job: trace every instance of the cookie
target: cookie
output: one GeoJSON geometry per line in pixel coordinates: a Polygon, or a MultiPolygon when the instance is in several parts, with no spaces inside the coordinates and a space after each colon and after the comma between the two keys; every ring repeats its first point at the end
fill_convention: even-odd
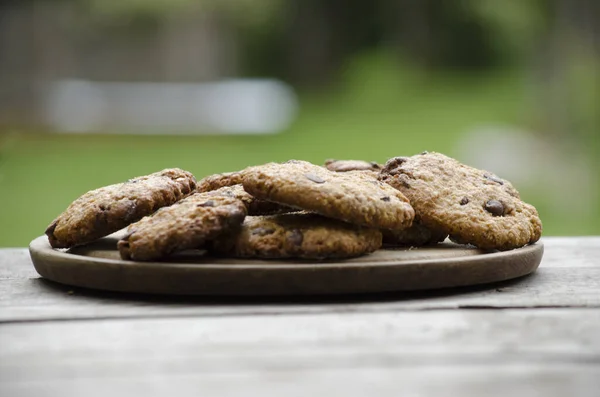
{"type": "MultiPolygon", "coordinates": [[[[387,246],[412,246],[414,247],[433,244],[443,241],[449,236],[442,231],[426,227],[420,223],[415,219],[411,227],[400,230],[392,230],[382,229],[383,240],[383,244],[387,246]]],[[[374,162],[368,162],[360,160],[326,160],[325,167],[332,171],[340,172],[344,172],[350,175],[356,175],[362,178],[377,179],[379,174],[379,170],[384,167],[374,162]]]]}
{"type": "Polygon", "coordinates": [[[87,243],[119,230],[164,206],[168,206],[190,194],[196,187],[196,181],[193,175],[186,171],[174,168],[162,171],[128,180],[127,182],[111,185],[87,192],[76,200],[60,215],[49,225],[45,232],[52,247],[57,248],[69,248],[73,246],[87,243]]]}
{"type": "Polygon", "coordinates": [[[246,192],[240,183],[239,185],[226,186],[216,190],[204,192],[208,194],[223,195],[236,198],[243,202],[247,209],[248,215],[269,215],[296,211],[295,209],[272,202],[258,199],[246,192]]]}
{"type": "MultiPolygon", "coordinates": [[[[448,237],[447,233],[437,229],[427,227],[423,225],[415,218],[411,227],[399,230],[394,230],[382,229],[383,240],[383,244],[387,246],[411,246],[415,247],[433,244],[444,241],[448,237]]],[[[338,172],[344,172],[348,175],[355,175],[361,178],[369,180],[378,178],[379,173],[375,168],[371,169],[353,169],[350,165],[345,171],[335,171],[338,172]]],[[[333,162],[356,162],[353,160],[341,160],[333,162]]],[[[367,163],[362,161],[357,161],[360,163],[367,163]]]]}
{"type": "Polygon", "coordinates": [[[410,228],[396,231],[382,229],[383,240],[383,244],[387,246],[407,246],[416,247],[435,244],[443,241],[449,236],[443,230],[427,227],[418,221],[415,220],[410,228]]]}
{"type": "Polygon", "coordinates": [[[383,166],[375,162],[369,162],[361,160],[336,160],[330,159],[325,161],[325,166],[328,170],[337,172],[360,171],[371,171],[378,172],[383,166]]]}
{"type": "Polygon", "coordinates": [[[441,230],[449,234],[452,241],[471,244],[484,249],[509,250],[536,242],[541,237],[542,225],[535,207],[522,201],[516,189],[507,181],[489,172],[471,167],[460,163],[456,160],[441,154],[424,152],[423,154],[410,157],[399,157],[388,160],[380,174],[380,179],[401,191],[407,196],[421,221],[425,226],[441,230]]]}
{"type": "Polygon", "coordinates": [[[353,257],[373,252],[381,246],[382,240],[381,232],[376,229],[361,227],[315,214],[293,213],[268,216],[247,217],[238,233],[215,241],[212,246],[213,252],[225,255],[246,258],[280,259],[289,258],[320,259],[335,259],[353,257]]]}
{"type": "Polygon", "coordinates": [[[276,203],[258,199],[245,192],[241,186],[245,170],[231,172],[211,175],[204,178],[198,182],[197,192],[205,192],[214,191],[226,187],[234,188],[229,192],[243,201],[247,207],[249,215],[267,215],[294,211],[296,210],[276,203]]]}
{"type": "Polygon", "coordinates": [[[325,168],[304,161],[292,160],[285,163],[272,163],[247,169],[243,181],[243,188],[255,197],[316,213],[346,222],[369,227],[395,230],[407,228],[411,225],[415,213],[405,196],[394,188],[371,177],[329,171],[325,168]]]}
{"type": "Polygon", "coordinates": [[[206,192],[216,190],[223,187],[236,185],[242,183],[244,170],[241,171],[231,172],[210,175],[200,180],[197,184],[197,192],[206,192]]]}
{"type": "Polygon", "coordinates": [[[141,261],[156,260],[182,250],[202,247],[204,243],[213,239],[224,233],[230,232],[241,225],[246,215],[246,207],[238,198],[212,193],[195,193],[169,207],[162,208],[150,216],[145,217],[139,221],[130,225],[125,236],[117,243],[121,258],[141,261]]]}

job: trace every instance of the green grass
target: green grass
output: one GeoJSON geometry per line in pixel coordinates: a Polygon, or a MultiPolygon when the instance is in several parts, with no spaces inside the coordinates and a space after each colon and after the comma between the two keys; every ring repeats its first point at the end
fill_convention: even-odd
{"type": "MultiPolygon", "coordinates": [[[[522,98],[522,83],[517,74],[501,72],[478,76],[438,75],[432,77],[408,69],[397,72],[385,58],[367,58],[358,60],[346,70],[338,87],[325,93],[304,93],[300,94],[301,110],[296,121],[286,132],[267,136],[144,136],[122,135],[67,135],[25,132],[10,130],[0,133],[0,246],[24,246],[43,232],[48,223],[74,199],[88,190],[168,167],[179,167],[190,170],[199,178],[214,173],[236,170],[249,165],[295,158],[321,163],[327,158],[355,158],[382,161],[392,156],[417,153],[424,150],[438,151],[453,155],[454,142],[467,130],[482,124],[497,123],[519,124],[524,122],[525,108],[522,98]]],[[[569,220],[568,214],[557,213],[545,205],[544,198],[525,187],[518,186],[526,199],[540,208],[546,234],[596,234],[600,232],[598,214],[579,220],[569,220]]]]}

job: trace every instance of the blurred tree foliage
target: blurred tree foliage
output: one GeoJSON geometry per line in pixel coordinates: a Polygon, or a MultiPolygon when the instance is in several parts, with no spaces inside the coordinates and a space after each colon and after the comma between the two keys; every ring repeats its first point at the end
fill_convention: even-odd
{"type": "Polygon", "coordinates": [[[524,70],[530,86],[534,112],[531,117],[536,128],[558,137],[567,131],[591,142],[594,149],[599,148],[595,138],[600,131],[600,38],[600,1],[594,0],[268,0],[76,0],[89,9],[92,14],[103,20],[126,18],[131,23],[153,20],[158,23],[170,13],[184,12],[191,8],[209,13],[230,27],[236,33],[239,56],[238,69],[244,76],[275,76],[298,86],[322,87],[337,80],[342,70],[357,53],[375,48],[385,48],[396,53],[400,60],[424,71],[455,71],[472,73],[501,68],[516,68],[524,70]]]}
{"type": "MultiPolygon", "coordinates": [[[[530,93],[536,114],[532,115],[547,132],[579,131],[593,141],[600,129],[600,77],[600,0],[274,0],[52,0],[80,4],[96,23],[105,24],[104,32],[111,33],[123,28],[128,35],[137,30],[156,28],[173,14],[189,12],[205,13],[226,26],[236,38],[238,71],[245,76],[265,76],[278,77],[299,87],[308,86],[322,87],[336,82],[344,68],[361,51],[382,48],[397,54],[398,59],[424,71],[455,71],[471,73],[500,68],[516,68],[524,71],[534,92],[530,93]]],[[[36,0],[0,0],[0,6],[31,3],[36,0]]]]}
{"type": "MultiPolygon", "coordinates": [[[[217,14],[238,31],[245,69],[252,74],[276,75],[309,83],[326,81],[349,56],[360,50],[377,46],[392,46],[405,53],[423,67],[434,68],[464,68],[473,70],[493,67],[506,62],[522,61],[532,49],[556,32],[556,21],[571,10],[580,10],[571,24],[582,25],[578,19],[600,17],[600,2],[589,0],[377,0],[370,1],[358,0],[74,0],[88,8],[91,14],[105,20],[125,18],[131,21],[146,18],[161,19],[173,12],[183,12],[191,8],[217,14]]],[[[586,33],[591,36],[599,34],[597,24],[593,32],[586,33]]]]}
{"type": "Polygon", "coordinates": [[[219,13],[233,21],[236,25],[243,26],[254,25],[262,23],[277,15],[283,0],[76,0],[88,8],[90,12],[102,18],[130,18],[145,17],[159,19],[170,13],[177,12],[184,12],[188,9],[192,8],[196,10],[214,13],[219,13]]]}

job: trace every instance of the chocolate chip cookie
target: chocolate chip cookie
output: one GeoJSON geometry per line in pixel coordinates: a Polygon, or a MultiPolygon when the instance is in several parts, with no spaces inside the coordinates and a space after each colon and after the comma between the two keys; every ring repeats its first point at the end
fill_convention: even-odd
{"type": "Polygon", "coordinates": [[[424,152],[423,154],[410,157],[399,157],[388,160],[380,174],[380,179],[401,191],[407,196],[421,221],[425,226],[441,230],[449,234],[451,239],[460,243],[468,243],[484,249],[509,250],[536,242],[541,237],[542,225],[536,209],[531,205],[520,200],[518,192],[509,182],[489,172],[470,167],[442,154],[424,152]]]}
{"type": "Polygon", "coordinates": [[[68,248],[73,246],[87,243],[119,230],[164,206],[168,206],[189,195],[196,187],[196,181],[193,175],[186,171],[174,168],[131,179],[124,183],[115,184],[87,192],[76,200],[47,227],[46,234],[52,247],[57,248],[68,248]]]}
{"type": "Polygon", "coordinates": [[[205,192],[208,194],[223,195],[236,198],[242,201],[245,205],[247,209],[248,215],[269,215],[296,211],[295,209],[272,202],[258,199],[246,192],[243,188],[241,184],[223,187],[216,190],[205,192]]]}
{"type": "Polygon", "coordinates": [[[339,160],[329,159],[325,161],[325,166],[328,170],[337,172],[360,171],[370,171],[379,172],[382,166],[376,162],[369,162],[361,160],[339,160]]]}
{"type": "Polygon", "coordinates": [[[434,244],[444,241],[449,235],[442,230],[424,226],[420,221],[415,220],[410,228],[395,231],[382,229],[383,240],[383,244],[387,246],[409,246],[416,247],[434,244]]]}
{"type": "Polygon", "coordinates": [[[304,161],[292,160],[285,163],[272,163],[247,169],[243,181],[243,188],[255,197],[316,213],[346,222],[369,227],[396,230],[407,228],[411,225],[415,213],[405,196],[396,189],[371,177],[329,171],[325,168],[304,161]]]}
{"type": "Polygon", "coordinates": [[[246,208],[243,202],[237,198],[215,192],[195,193],[169,207],[162,208],[150,216],[145,217],[139,221],[130,225],[125,236],[117,243],[121,258],[142,261],[155,260],[186,249],[199,248],[205,243],[223,234],[240,227],[246,215],[246,208]]]}
{"type": "Polygon", "coordinates": [[[242,185],[245,169],[240,171],[209,175],[198,182],[197,192],[205,192],[214,191],[226,187],[232,187],[231,194],[239,198],[246,204],[249,215],[265,215],[295,211],[294,209],[276,203],[258,199],[252,196],[243,190],[242,185]]]}
{"type": "Polygon", "coordinates": [[[213,252],[242,258],[280,259],[285,258],[326,259],[355,257],[375,251],[381,246],[382,238],[380,230],[352,225],[315,214],[305,213],[291,213],[269,216],[247,217],[238,233],[216,240],[212,247],[213,252]]]}
{"type": "MultiPolygon", "coordinates": [[[[444,240],[449,236],[442,231],[429,228],[421,224],[415,219],[411,227],[400,230],[392,230],[382,229],[383,240],[383,244],[387,246],[412,246],[414,247],[438,243],[444,240]]],[[[326,160],[325,167],[332,171],[339,172],[343,172],[349,175],[356,175],[362,178],[378,179],[379,171],[383,166],[373,162],[368,162],[360,160],[326,160]]]]}
{"type": "Polygon", "coordinates": [[[197,192],[206,192],[216,190],[223,187],[236,185],[242,183],[244,173],[244,169],[240,171],[223,173],[218,174],[210,175],[198,181],[197,188],[197,192]]]}

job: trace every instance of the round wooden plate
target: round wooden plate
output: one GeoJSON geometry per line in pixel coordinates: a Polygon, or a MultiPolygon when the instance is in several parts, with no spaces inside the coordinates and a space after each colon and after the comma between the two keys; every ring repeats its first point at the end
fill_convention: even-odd
{"type": "Polygon", "coordinates": [[[331,262],[245,260],[205,256],[202,251],[188,251],[163,262],[137,262],[120,260],[116,245],[120,232],[90,244],[68,250],[52,249],[45,235],[31,241],[29,251],[36,270],[43,277],[63,284],[103,290],[127,292],[190,295],[286,295],[341,294],[423,290],[473,285],[502,281],[523,276],[535,271],[541,262],[544,246],[540,243],[505,252],[488,252],[447,242],[435,246],[418,248],[381,249],[372,254],[347,260],[331,262]]]}

